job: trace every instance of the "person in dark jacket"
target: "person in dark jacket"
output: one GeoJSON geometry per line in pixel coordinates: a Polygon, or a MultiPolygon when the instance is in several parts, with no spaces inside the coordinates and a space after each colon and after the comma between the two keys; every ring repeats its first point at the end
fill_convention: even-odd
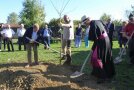
{"type": "Polygon", "coordinates": [[[76,27],[75,31],[76,29],[75,34],[75,47],[77,47],[77,48],[81,46],[81,42],[82,32],[82,28],[80,24],[79,22],[78,27],[76,27]]]}
{"type": "Polygon", "coordinates": [[[0,50],[1,52],[2,42],[2,35],[0,30],[0,50]]]}
{"type": "Polygon", "coordinates": [[[108,19],[107,22],[106,27],[107,25],[107,32],[110,40],[111,46],[111,50],[112,48],[113,44],[112,40],[113,42],[113,34],[115,30],[115,26],[113,22],[111,22],[111,19],[108,19]]]}
{"type": "Polygon", "coordinates": [[[26,66],[27,68],[32,65],[32,59],[31,52],[33,47],[34,55],[34,60],[36,65],[40,64],[38,62],[38,48],[37,50],[39,43],[36,42],[39,42],[39,35],[40,37],[39,30],[39,25],[38,24],[34,24],[33,27],[28,28],[25,33],[24,36],[24,41],[26,45],[27,55],[28,60],[28,64],[26,66]]]}
{"type": "Polygon", "coordinates": [[[44,45],[44,49],[49,49],[50,45],[50,40],[51,34],[52,32],[50,28],[48,28],[48,25],[45,25],[45,29],[44,27],[41,31],[42,39],[44,40],[42,40],[44,45]]]}
{"type": "Polygon", "coordinates": [[[90,20],[90,18],[85,16],[85,14],[81,19],[83,24],[87,27],[90,25],[89,36],[89,40],[93,41],[94,42],[92,48],[91,62],[93,69],[91,74],[97,77],[98,79],[98,83],[102,83],[103,82],[107,79],[111,79],[110,80],[114,77],[115,73],[114,62],[113,64],[112,54],[109,38],[106,32],[105,25],[102,21],[98,20],[90,20]]]}

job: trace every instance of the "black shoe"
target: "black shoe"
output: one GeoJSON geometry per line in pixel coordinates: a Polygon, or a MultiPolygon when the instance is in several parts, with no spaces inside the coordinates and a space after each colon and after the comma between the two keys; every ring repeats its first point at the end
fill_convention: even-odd
{"type": "Polygon", "coordinates": [[[44,49],[47,49],[46,45],[45,47],[44,45],[44,49]]]}
{"type": "Polygon", "coordinates": [[[66,61],[62,64],[65,65],[71,65],[71,61],[72,59],[70,55],[68,53],[66,57],[67,57],[66,61]]]}
{"type": "Polygon", "coordinates": [[[39,63],[37,62],[35,62],[35,65],[39,65],[39,63]]]}

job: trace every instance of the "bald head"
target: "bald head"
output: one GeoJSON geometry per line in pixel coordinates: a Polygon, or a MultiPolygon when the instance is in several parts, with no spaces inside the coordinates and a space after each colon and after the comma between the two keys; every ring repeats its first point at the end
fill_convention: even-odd
{"type": "Polygon", "coordinates": [[[70,19],[68,15],[64,15],[64,21],[67,23],[71,22],[70,21],[70,19]]]}
{"type": "Polygon", "coordinates": [[[10,29],[10,25],[8,24],[7,23],[7,28],[10,29]]]}

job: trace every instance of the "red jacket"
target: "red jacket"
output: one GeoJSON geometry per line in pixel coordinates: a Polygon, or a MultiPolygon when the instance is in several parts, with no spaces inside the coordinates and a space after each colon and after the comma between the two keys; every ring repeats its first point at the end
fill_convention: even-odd
{"type": "MultiPolygon", "coordinates": [[[[125,28],[124,33],[125,31],[127,35],[130,36],[131,36],[131,35],[134,30],[134,24],[132,23],[128,23],[125,28]]],[[[134,35],[133,34],[133,36],[134,36],[134,35]]]]}

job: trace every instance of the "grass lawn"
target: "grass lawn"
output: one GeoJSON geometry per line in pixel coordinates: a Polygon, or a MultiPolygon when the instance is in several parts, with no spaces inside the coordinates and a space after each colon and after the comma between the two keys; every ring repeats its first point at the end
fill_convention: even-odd
{"type": "MultiPolygon", "coordinates": [[[[123,56],[123,62],[117,65],[115,65],[117,74],[116,73],[115,81],[117,81],[113,84],[112,85],[112,90],[134,90],[134,66],[129,65],[128,63],[129,59],[127,54],[126,56],[123,56]]],[[[18,63],[27,62],[27,58],[26,55],[27,55],[26,51],[18,51],[18,47],[17,44],[14,44],[15,50],[15,52],[0,52],[0,64],[7,63],[16,62],[18,63]]],[[[84,46],[84,42],[83,42],[81,47],[79,48],[75,48],[73,42],[72,45],[72,60],[73,58],[72,64],[75,65],[82,65],[82,64],[89,52],[91,48],[92,44],[92,42],[91,41],[90,46],[89,48],[85,48],[84,46]]],[[[40,45],[39,48],[39,61],[46,62],[50,62],[55,64],[59,64],[59,61],[60,57],[59,59],[60,54],[57,53],[50,50],[44,50],[43,45],[40,45]]],[[[117,55],[118,57],[119,47],[118,43],[119,42],[115,41],[112,43],[114,44],[113,47],[113,57],[114,59],[117,55]]],[[[59,43],[53,43],[55,44],[51,44],[51,48],[55,49],[56,50],[60,51],[60,48],[61,44],[59,43]]],[[[85,73],[89,74],[91,71],[91,65],[88,63],[85,68],[84,71],[85,73]]]]}

